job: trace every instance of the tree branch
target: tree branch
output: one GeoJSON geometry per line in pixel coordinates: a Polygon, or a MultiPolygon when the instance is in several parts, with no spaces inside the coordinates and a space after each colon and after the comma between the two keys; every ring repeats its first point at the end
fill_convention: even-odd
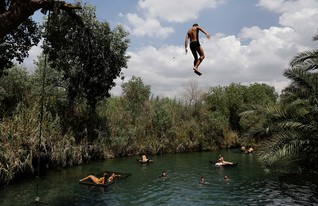
{"type": "Polygon", "coordinates": [[[66,3],[65,1],[43,0],[13,0],[12,6],[11,6],[9,10],[7,10],[0,14],[0,38],[2,38],[7,34],[14,30],[15,29],[22,23],[28,19],[28,18],[34,14],[34,12],[42,8],[44,12],[48,10],[52,11],[57,14],[58,14],[60,9],[65,11],[69,13],[76,9],[81,9],[81,7],[78,7],[71,4],[66,3]]]}

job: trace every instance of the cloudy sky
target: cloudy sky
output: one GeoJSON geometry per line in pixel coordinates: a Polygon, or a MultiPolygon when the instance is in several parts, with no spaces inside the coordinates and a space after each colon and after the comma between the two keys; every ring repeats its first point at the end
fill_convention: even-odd
{"type": "MultiPolygon", "coordinates": [[[[195,81],[204,89],[218,85],[225,86],[233,82],[248,85],[256,82],[268,84],[275,87],[276,91],[280,92],[289,82],[282,74],[287,67],[291,59],[299,52],[318,48],[318,42],[313,42],[312,37],[318,33],[318,0],[312,0],[82,0],[95,6],[98,20],[107,21],[114,27],[120,23],[129,31],[131,43],[127,53],[131,57],[128,64],[128,69],[123,70],[126,77],[124,81],[116,80],[117,86],[111,91],[115,95],[121,94],[121,84],[128,81],[132,76],[141,77],[146,85],[151,85],[151,90],[154,95],[173,97],[180,97],[187,83],[195,81]],[[191,53],[185,54],[184,43],[186,33],[193,23],[197,23],[213,36],[210,40],[206,39],[205,35],[200,34],[200,41],[206,57],[200,66],[200,71],[204,74],[200,77],[193,73],[193,58],[191,53]]],[[[25,63],[29,68],[33,66],[29,63],[39,54],[39,48],[33,48],[30,53],[30,57],[25,63]]],[[[44,16],[38,11],[34,17],[39,19],[44,16]]]]}

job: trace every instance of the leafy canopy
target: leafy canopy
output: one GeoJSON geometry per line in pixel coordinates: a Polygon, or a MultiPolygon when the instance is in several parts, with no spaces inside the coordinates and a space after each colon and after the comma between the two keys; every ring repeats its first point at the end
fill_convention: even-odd
{"type": "Polygon", "coordinates": [[[77,24],[72,17],[63,12],[57,16],[51,16],[51,22],[47,22],[48,32],[47,38],[48,46],[44,51],[48,53],[50,63],[52,67],[63,72],[63,80],[67,82],[68,99],[71,101],[77,99],[85,98],[93,111],[98,101],[110,96],[109,92],[111,88],[115,86],[114,80],[122,75],[121,68],[127,68],[127,62],[130,57],[125,54],[129,43],[128,34],[121,25],[111,29],[108,23],[96,20],[95,8],[90,6],[85,5],[81,11],[77,14],[83,19],[83,25],[77,24]]]}

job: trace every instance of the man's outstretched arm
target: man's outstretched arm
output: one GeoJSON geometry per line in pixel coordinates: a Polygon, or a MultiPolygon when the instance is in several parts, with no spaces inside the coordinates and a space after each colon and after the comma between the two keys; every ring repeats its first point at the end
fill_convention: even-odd
{"type": "Polygon", "coordinates": [[[205,34],[208,39],[210,39],[211,35],[203,29],[203,28],[198,26],[198,29],[205,34]]]}

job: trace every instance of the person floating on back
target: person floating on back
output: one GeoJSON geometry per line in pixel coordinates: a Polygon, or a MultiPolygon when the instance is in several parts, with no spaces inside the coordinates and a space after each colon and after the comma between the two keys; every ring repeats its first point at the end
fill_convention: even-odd
{"type": "Polygon", "coordinates": [[[108,175],[109,174],[105,173],[104,172],[103,177],[99,178],[92,175],[90,175],[80,180],[80,182],[82,182],[88,180],[89,180],[95,183],[96,184],[105,184],[108,180],[108,175]]]}
{"type": "Polygon", "coordinates": [[[201,63],[205,57],[203,48],[202,47],[199,42],[199,31],[203,32],[205,34],[208,39],[210,39],[211,35],[208,33],[196,23],[187,31],[187,32],[185,40],[185,51],[187,55],[188,49],[188,39],[190,39],[190,49],[193,55],[194,59],[194,65],[193,69],[194,71],[197,75],[201,75],[201,72],[198,71],[198,68],[201,63]],[[199,53],[200,57],[198,59],[198,55],[199,53]]]}
{"type": "Polygon", "coordinates": [[[89,180],[95,183],[96,184],[106,184],[108,182],[112,182],[116,176],[117,177],[121,175],[117,175],[114,173],[112,173],[109,177],[107,173],[105,173],[104,172],[103,177],[99,178],[93,175],[90,175],[80,180],[80,182],[86,181],[89,180]]]}

